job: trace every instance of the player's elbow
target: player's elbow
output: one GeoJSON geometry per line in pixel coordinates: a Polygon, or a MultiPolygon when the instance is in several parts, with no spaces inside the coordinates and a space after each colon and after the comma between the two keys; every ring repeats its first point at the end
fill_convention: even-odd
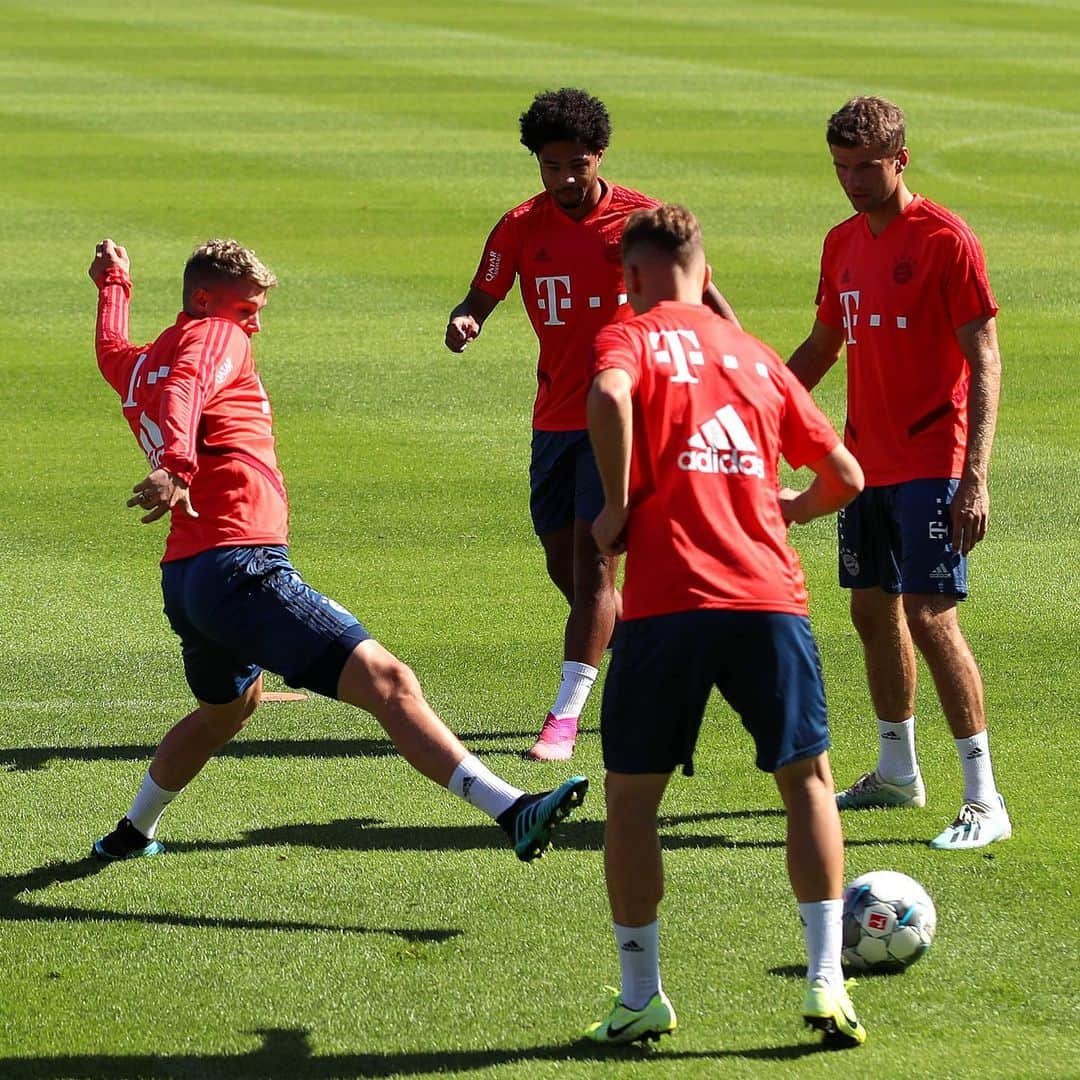
{"type": "Polygon", "coordinates": [[[833,487],[834,496],[837,502],[836,509],[841,509],[849,503],[862,492],[865,486],[865,479],[863,471],[857,459],[843,447],[837,447],[840,453],[834,463],[836,468],[833,487]]]}

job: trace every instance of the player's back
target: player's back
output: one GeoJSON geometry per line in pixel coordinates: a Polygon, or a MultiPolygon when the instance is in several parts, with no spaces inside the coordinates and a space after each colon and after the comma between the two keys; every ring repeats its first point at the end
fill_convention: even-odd
{"type": "Polygon", "coordinates": [[[722,608],[806,612],[805,582],[797,557],[788,544],[778,498],[778,468],[781,452],[795,468],[826,455],[840,440],[771,348],[701,305],[664,302],[628,323],[606,329],[597,341],[598,367],[625,367],[636,378],[630,515],[624,609],[627,618],[700,608],[722,608]]]}

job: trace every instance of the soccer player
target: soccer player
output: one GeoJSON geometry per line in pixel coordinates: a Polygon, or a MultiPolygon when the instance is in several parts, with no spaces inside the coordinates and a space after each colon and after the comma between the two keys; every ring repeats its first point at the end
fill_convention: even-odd
{"type": "Polygon", "coordinates": [[[244,727],[261,699],[263,667],[281,674],[288,683],[349,703],[372,713],[410,765],[501,823],[523,862],[537,857],[547,845],[554,826],[585,796],[587,780],[575,776],[550,793],[529,796],[498,778],[467,751],[430,708],[412,671],[372,638],[355,616],[305,583],[290,562],[287,541],[287,497],[276,460],[270,405],[253,361],[250,337],[260,330],[261,312],[277,279],[251,251],[230,240],[212,240],[193,251],[183,274],[183,311],[152,343],[138,347],[128,340],[130,265],[126,250],[107,238],[98,245],[88,273],[99,289],[95,350],[102,375],[121,397],[123,414],[149,461],[150,473],[135,486],[127,505],[143,511],[144,524],[172,515],[161,572],[166,616],[181,641],[185,673],[198,706],[174,726],[161,741],[129,811],[113,831],[93,844],[93,853],[103,860],[155,855],[165,849],[155,836],[162,813],[212,756],[244,727]]]}
{"type": "MultiPolygon", "coordinates": [[[[563,760],[571,758],[580,718],[618,614],[619,598],[615,588],[617,558],[598,552],[589,528],[602,502],[602,492],[586,430],[585,399],[593,339],[604,325],[629,315],[618,246],[625,219],[634,209],[659,205],[653,198],[603,180],[598,171],[610,138],[610,121],[605,104],[581,90],[566,88],[539,94],[520,118],[521,143],[537,158],[544,191],[506,213],[491,232],[467,297],[451,311],[444,342],[454,353],[463,351],[518,278],[523,302],[539,342],[538,387],[533,413],[530,507],[533,525],[545,552],[547,572],[571,606],[566,626],[561,680],[556,697],[528,756],[538,760],[563,760]]],[[[705,301],[734,321],[734,315],[723,296],[710,284],[705,301]]]]}
{"type": "Polygon", "coordinates": [[[605,869],[621,971],[621,988],[607,1015],[585,1033],[600,1044],[652,1039],[675,1029],[676,1016],[660,982],[657,914],[664,884],[656,814],[671,773],[681,763],[688,775],[708,695],[717,686],[755,741],[757,767],[773,774],[787,813],[787,866],[804,928],[809,960],[803,1018],[840,1045],[858,1045],[866,1039],[846,992],[840,966],[844,846],[827,752],[829,738],[819,658],[807,615],[807,593],[798,557],[786,541],[788,523],[808,521],[845,505],[862,487],[861,469],[803,388],[771,349],[708,310],[700,301],[707,270],[698,221],[682,207],[666,206],[632,214],[621,242],[627,289],[637,318],[602,330],[595,343],[595,373],[587,400],[588,423],[606,499],[592,529],[601,552],[627,552],[623,614],[604,691],[601,724],[607,795],[605,869]],[[779,455],[796,468],[808,465],[817,475],[805,491],[778,488],[779,455]]]}
{"type": "Polygon", "coordinates": [[[995,321],[996,307],[979,241],[962,219],[906,187],[904,173],[909,161],[903,112],[895,105],[878,97],[855,97],[829,119],[827,138],[838,180],[856,213],[827,233],[823,249],[815,324],[788,364],[805,386],[811,390],[847,347],[847,418],[844,440],[863,466],[868,487],[838,520],[840,585],[851,590],[851,617],[861,639],[879,736],[878,765],[837,796],[841,809],[924,806],[925,792],[915,750],[916,646],[927,663],[956,746],[964,776],[963,802],[956,819],[929,843],[937,849],[974,849],[1011,836],[1011,824],[992,772],[980,672],[958,623],[957,602],[967,596],[967,556],[987,531],[989,511],[988,472],[999,397],[1000,364],[995,321]]]}

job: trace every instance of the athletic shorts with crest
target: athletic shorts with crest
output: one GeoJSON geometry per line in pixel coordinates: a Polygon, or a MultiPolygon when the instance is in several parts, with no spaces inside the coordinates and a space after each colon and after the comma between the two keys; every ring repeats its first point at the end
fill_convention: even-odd
{"type": "Polygon", "coordinates": [[[371,636],[351,613],[304,582],[290,561],[285,546],[244,546],[211,549],[191,557],[161,564],[165,614],[181,641],[185,673],[189,686],[199,701],[220,705],[238,698],[258,677],[264,668],[281,675],[289,686],[302,687],[335,699],[342,667],[357,644],[371,636]]]}
{"type": "Polygon", "coordinates": [[[820,656],[807,617],[783,613],[709,609],[654,616],[622,622],[617,629],[612,659],[604,688],[601,725],[605,769],[624,774],[669,773],[681,764],[688,775],[710,691],[716,687],[738,716],[755,743],[757,768],[769,773],[800,759],[816,756],[830,747],[820,656]]]}
{"type": "Polygon", "coordinates": [[[868,487],[838,514],[839,584],[845,588],[879,588],[890,594],[941,594],[963,599],[967,596],[967,559],[952,548],[949,508],[960,481],[953,479],[919,479],[888,486],[868,487]]]}

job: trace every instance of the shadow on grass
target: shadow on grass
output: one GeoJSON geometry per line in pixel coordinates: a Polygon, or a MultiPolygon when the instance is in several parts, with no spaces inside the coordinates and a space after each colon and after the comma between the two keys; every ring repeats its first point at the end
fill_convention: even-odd
{"type": "MultiPolygon", "coordinates": [[[[372,758],[397,756],[398,752],[389,738],[250,739],[241,737],[220,750],[215,756],[227,758],[372,758]]],[[[39,770],[53,762],[150,761],[157,745],[143,744],[115,744],[111,745],[56,747],[14,747],[0,748],[0,770],[25,772],[39,770]]],[[[479,750],[484,756],[503,755],[519,756],[537,738],[535,731],[520,731],[460,732],[457,737],[470,746],[514,739],[515,747],[484,747],[479,750]]]]}
{"type": "MultiPolygon", "coordinates": [[[[34,903],[28,902],[23,896],[89,877],[108,869],[110,864],[88,857],[81,860],[51,864],[23,874],[0,878],[0,922],[30,921],[46,923],[59,921],[118,922],[180,927],[246,930],[324,931],[390,935],[415,943],[440,943],[459,936],[463,931],[456,929],[441,929],[377,927],[320,924],[285,920],[267,920],[183,915],[174,913],[138,913],[34,903]]],[[[0,1067],[0,1077],[9,1075],[0,1067]]]]}
{"type": "Polygon", "coordinates": [[[81,1055],[48,1057],[0,1058],[0,1074],[8,1080],[97,1080],[101,1078],[140,1078],[150,1076],[196,1076],[210,1080],[217,1078],[258,1077],[270,1080],[303,1080],[309,1078],[415,1076],[484,1069],[499,1065],[533,1062],[576,1062],[646,1061],[655,1063],[736,1059],[784,1062],[832,1049],[822,1044],[799,1043],[787,1046],[708,1051],[652,1050],[634,1045],[626,1048],[601,1048],[585,1042],[519,1048],[323,1055],[313,1055],[306,1030],[273,1029],[255,1032],[263,1038],[261,1047],[244,1055],[81,1055]]]}

